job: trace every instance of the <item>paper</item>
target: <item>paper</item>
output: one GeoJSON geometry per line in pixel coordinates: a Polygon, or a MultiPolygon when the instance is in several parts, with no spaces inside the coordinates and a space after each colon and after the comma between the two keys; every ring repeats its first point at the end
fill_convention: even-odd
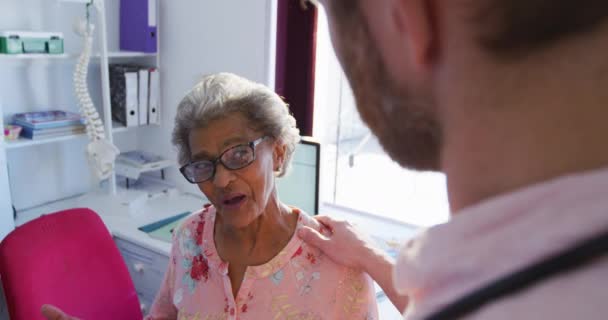
{"type": "Polygon", "coordinates": [[[158,239],[167,242],[171,242],[172,238],[172,234],[175,229],[179,226],[182,221],[188,217],[192,213],[188,211],[153,223],[143,226],[138,228],[139,230],[147,233],[150,237],[158,239]]]}

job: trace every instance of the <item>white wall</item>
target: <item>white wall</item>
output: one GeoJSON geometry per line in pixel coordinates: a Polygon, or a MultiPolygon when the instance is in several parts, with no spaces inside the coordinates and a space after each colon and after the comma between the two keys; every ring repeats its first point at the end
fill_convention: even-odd
{"type": "MultiPolygon", "coordinates": [[[[176,153],[170,142],[176,107],[185,94],[203,75],[222,71],[235,73],[253,80],[267,84],[272,78],[269,74],[274,68],[269,63],[271,40],[270,36],[274,17],[271,10],[274,0],[203,0],[161,1],[160,20],[160,38],[162,93],[162,131],[153,128],[143,129],[143,134],[138,135],[140,148],[167,156],[176,161],[176,153]]],[[[197,193],[201,193],[195,187],[184,180],[176,169],[170,169],[167,178],[177,183],[181,188],[197,193]]]]}
{"type": "MultiPolygon", "coordinates": [[[[224,71],[233,72],[256,81],[268,84],[274,71],[274,63],[270,63],[274,16],[272,9],[276,6],[276,0],[159,0],[159,9],[161,92],[162,96],[161,127],[139,128],[134,131],[114,134],[115,143],[123,151],[137,148],[154,152],[174,160],[176,156],[170,141],[176,106],[183,96],[203,74],[224,71]]],[[[88,191],[92,185],[84,153],[86,138],[65,142],[8,151],[9,177],[13,204],[20,210],[88,191]]],[[[71,80],[74,60],[59,63],[7,64],[2,66],[5,75],[0,78],[0,100],[3,104],[5,122],[9,122],[12,114],[25,111],[47,110],[49,106],[77,111],[71,80]]],[[[80,40],[70,31],[74,18],[84,14],[83,7],[73,4],[61,4],[56,0],[0,0],[0,12],[12,12],[6,19],[0,20],[0,30],[47,30],[64,32],[66,52],[75,53],[80,51],[80,40]]],[[[106,0],[108,23],[108,47],[111,52],[118,48],[118,0],[106,0]]],[[[89,84],[94,101],[100,107],[101,101],[99,86],[99,68],[95,65],[90,68],[89,84]]],[[[186,183],[176,169],[166,171],[168,179],[175,182],[182,188],[195,193],[201,193],[194,186],[186,183]]]]}

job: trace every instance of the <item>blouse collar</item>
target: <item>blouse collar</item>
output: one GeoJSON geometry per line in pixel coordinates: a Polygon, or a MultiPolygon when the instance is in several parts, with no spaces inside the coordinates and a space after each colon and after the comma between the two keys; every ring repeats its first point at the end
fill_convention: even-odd
{"type": "MultiPolygon", "coordinates": [[[[297,231],[304,226],[314,225],[312,218],[307,215],[302,213],[299,209],[292,207],[292,212],[298,215],[296,227],[291,238],[285,247],[274,257],[269,261],[261,265],[252,266],[248,266],[246,271],[245,278],[253,278],[258,279],[268,277],[280,270],[295,254],[303,242],[301,238],[297,236],[297,231]]],[[[209,206],[204,209],[207,222],[204,227],[203,238],[203,252],[211,268],[217,270],[223,274],[227,274],[228,270],[228,262],[222,260],[217,251],[214,239],[214,228],[217,210],[213,206],[209,206]]]]}

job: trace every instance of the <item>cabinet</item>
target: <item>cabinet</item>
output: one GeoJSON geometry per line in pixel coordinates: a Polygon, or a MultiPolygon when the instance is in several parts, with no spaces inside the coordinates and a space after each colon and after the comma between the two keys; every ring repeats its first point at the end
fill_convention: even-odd
{"type": "MultiPolygon", "coordinates": [[[[36,54],[0,55],[0,112],[3,120],[0,127],[10,122],[14,113],[55,109],[78,112],[78,104],[74,93],[72,76],[83,44],[82,38],[75,34],[72,27],[77,18],[84,17],[87,0],[1,0],[0,12],[12,13],[0,20],[0,30],[26,30],[63,32],[65,54],[53,55],[36,54]]],[[[11,204],[19,211],[30,209],[54,201],[89,192],[99,186],[95,185],[87,163],[85,149],[89,139],[83,134],[37,140],[20,139],[16,141],[0,141],[0,239],[14,228],[11,204]]],[[[155,53],[119,51],[119,14],[120,0],[103,0],[107,35],[104,47],[102,41],[102,15],[91,8],[91,20],[95,25],[93,53],[89,68],[88,85],[92,99],[103,120],[111,119],[111,104],[104,98],[105,92],[103,79],[109,63],[128,63],[159,69],[161,75],[159,50],[155,53]],[[107,46],[107,59],[103,59],[100,51],[107,46]]],[[[116,146],[122,151],[142,149],[138,144],[138,136],[160,130],[158,125],[129,128],[113,123],[111,132],[105,132],[112,137],[116,146]]],[[[105,187],[111,190],[115,183],[112,179],[105,187]]],[[[154,12],[158,13],[159,1],[149,1],[158,8],[154,12]]],[[[155,19],[159,30],[159,19],[155,19]]]]}
{"type": "MultiPolygon", "coordinates": [[[[6,158],[4,151],[4,145],[2,141],[0,141],[0,236],[3,237],[11,231],[14,227],[14,221],[13,219],[9,186],[7,177],[8,177],[6,158]]],[[[0,122],[0,130],[4,130],[0,122]]]]}
{"type": "Polygon", "coordinates": [[[168,255],[163,255],[143,247],[116,235],[114,239],[124,259],[132,279],[137,292],[143,313],[147,314],[161,285],[165,273],[168,267],[169,259],[168,255]]]}

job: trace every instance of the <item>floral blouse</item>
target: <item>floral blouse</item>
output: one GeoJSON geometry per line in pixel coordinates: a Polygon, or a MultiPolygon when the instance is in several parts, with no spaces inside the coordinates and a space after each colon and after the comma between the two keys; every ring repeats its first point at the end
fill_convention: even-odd
{"type": "Polygon", "coordinates": [[[283,250],[266,264],[248,267],[237,296],[233,296],[228,270],[228,263],[221,260],[216,250],[213,234],[216,211],[213,206],[206,206],[203,210],[190,216],[174,233],[170,262],[162,285],[146,320],[175,319],[183,320],[250,319],[316,319],[362,319],[369,320],[378,318],[375,296],[372,281],[366,274],[337,264],[322,254],[319,250],[304,243],[296,234],[299,227],[310,226],[324,233],[317,221],[295,209],[293,211],[299,215],[295,233],[283,250]]]}

